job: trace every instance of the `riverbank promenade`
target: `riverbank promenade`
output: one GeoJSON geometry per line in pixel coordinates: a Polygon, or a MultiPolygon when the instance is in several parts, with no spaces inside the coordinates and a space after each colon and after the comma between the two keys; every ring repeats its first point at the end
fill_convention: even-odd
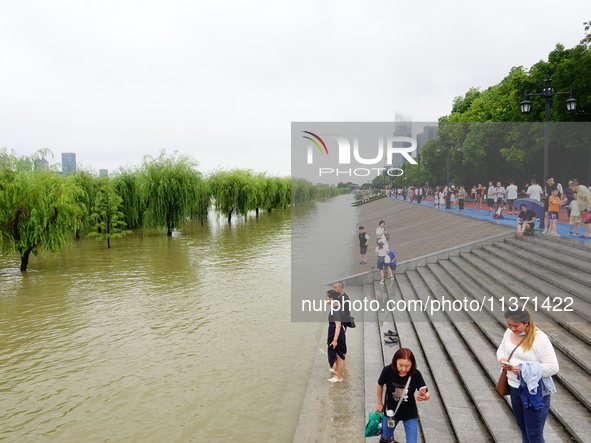
{"type": "MultiPolygon", "coordinates": [[[[358,225],[364,225],[371,238],[370,245],[375,244],[375,227],[383,219],[391,236],[390,246],[398,255],[396,278],[381,285],[378,272],[370,270],[375,264],[372,246],[368,251],[368,265],[360,264],[356,237],[351,243],[350,277],[345,280],[345,290],[353,300],[379,303],[380,309],[354,313],[358,327],[347,331],[348,351],[343,383],[330,384],[327,380],[331,374],[327,371],[325,337],[319,337],[318,351],[294,438],[294,442],[377,442],[377,437],[363,438],[363,429],[368,414],[376,409],[376,384],[381,371],[399,347],[411,348],[432,395],[431,401],[419,403],[419,442],[506,442],[519,440],[520,433],[515,423],[508,400],[493,390],[500,371],[495,352],[506,328],[503,311],[512,301],[527,302],[538,326],[551,338],[558,357],[561,372],[553,378],[559,392],[554,394],[545,432],[546,442],[591,442],[591,243],[570,237],[545,237],[538,232],[534,237],[516,237],[514,219],[499,223],[488,214],[438,210],[429,205],[384,198],[358,207],[358,225]],[[389,330],[398,332],[399,343],[384,343],[384,332],[389,330]]],[[[399,425],[394,436],[399,443],[405,442],[404,428],[399,425]]]]}

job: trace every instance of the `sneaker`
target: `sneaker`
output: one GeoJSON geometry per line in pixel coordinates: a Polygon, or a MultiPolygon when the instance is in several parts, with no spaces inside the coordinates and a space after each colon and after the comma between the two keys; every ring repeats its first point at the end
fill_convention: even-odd
{"type": "Polygon", "coordinates": [[[380,280],[381,285],[382,284],[385,284],[384,280],[380,280]]]}
{"type": "Polygon", "coordinates": [[[576,235],[572,232],[569,232],[568,235],[570,236],[574,236],[576,235]]]}
{"type": "Polygon", "coordinates": [[[544,235],[548,233],[548,230],[546,229],[544,229],[542,233],[544,235]]]}
{"type": "Polygon", "coordinates": [[[336,375],[336,371],[335,369],[331,367],[331,368],[328,369],[329,373],[330,371],[331,373],[336,375]]]}
{"type": "Polygon", "coordinates": [[[396,277],[393,275],[388,278],[393,279],[396,277]]]}
{"type": "Polygon", "coordinates": [[[343,382],[343,379],[341,379],[337,378],[336,374],[335,376],[327,380],[330,382],[333,383],[343,382]]]}
{"type": "Polygon", "coordinates": [[[365,261],[361,261],[360,264],[366,264],[369,262],[365,261]]]}

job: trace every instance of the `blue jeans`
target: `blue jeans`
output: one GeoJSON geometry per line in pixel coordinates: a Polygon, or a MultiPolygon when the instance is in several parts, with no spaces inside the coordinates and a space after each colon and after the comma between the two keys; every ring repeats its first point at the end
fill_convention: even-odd
{"type": "MultiPolygon", "coordinates": [[[[417,443],[418,439],[418,418],[414,418],[416,419],[403,420],[407,443],[417,443]]],[[[382,421],[382,433],[381,437],[388,440],[393,438],[394,431],[400,420],[396,420],[393,428],[388,427],[388,417],[384,415],[382,421]]]]}
{"type": "Polygon", "coordinates": [[[536,410],[532,407],[524,407],[517,388],[510,387],[510,397],[514,415],[522,434],[522,443],[545,443],[543,432],[544,425],[549,412],[551,395],[546,395],[543,399],[544,407],[540,410],[536,410]]]}

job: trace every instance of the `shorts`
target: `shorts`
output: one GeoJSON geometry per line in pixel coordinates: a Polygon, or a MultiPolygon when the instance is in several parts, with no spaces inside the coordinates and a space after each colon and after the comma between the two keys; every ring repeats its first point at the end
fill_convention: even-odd
{"type": "Polygon", "coordinates": [[[392,271],[395,271],[396,269],[397,264],[395,263],[393,264],[389,264],[390,267],[392,271]]]}
{"type": "Polygon", "coordinates": [[[508,198],[507,203],[509,206],[514,206],[514,203],[515,199],[509,199],[508,198]]]}
{"type": "Polygon", "coordinates": [[[554,211],[550,211],[549,210],[548,215],[549,220],[556,220],[560,217],[558,217],[558,212],[554,211]]]}
{"type": "Polygon", "coordinates": [[[361,255],[365,255],[367,252],[368,247],[367,246],[364,246],[360,247],[360,253],[361,255]]]}
{"type": "Polygon", "coordinates": [[[494,207],[494,203],[495,203],[493,199],[487,199],[487,205],[490,207],[494,207]]]}
{"type": "Polygon", "coordinates": [[[385,268],[385,256],[378,256],[376,269],[377,268],[379,270],[384,270],[385,268]]]}
{"type": "Polygon", "coordinates": [[[582,218],[581,216],[575,216],[571,215],[570,218],[570,224],[573,225],[581,222],[582,218]]]}

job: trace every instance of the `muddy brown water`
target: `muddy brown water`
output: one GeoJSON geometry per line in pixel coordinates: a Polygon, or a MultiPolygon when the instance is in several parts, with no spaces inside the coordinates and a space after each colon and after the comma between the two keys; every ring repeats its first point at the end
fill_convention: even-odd
{"type": "Polygon", "coordinates": [[[352,196],[342,196],[330,201],[235,221],[231,225],[212,216],[204,225],[193,221],[171,238],[160,231],[139,231],[122,239],[113,240],[111,248],[93,239],[81,239],[70,248],[40,258],[32,257],[27,273],[20,273],[18,256],[0,256],[0,440],[10,442],[60,441],[135,442],[291,441],[303,400],[323,324],[291,321],[291,257],[300,262],[298,273],[309,271],[310,277],[299,290],[324,296],[322,283],[341,273],[355,235],[355,209],[350,207],[352,196]],[[325,229],[349,239],[341,244],[320,245],[313,239],[325,229]],[[335,215],[346,221],[326,227],[326,218],[335,215]],[[306,257],[316,257],[306,265],[306,257]]]}

